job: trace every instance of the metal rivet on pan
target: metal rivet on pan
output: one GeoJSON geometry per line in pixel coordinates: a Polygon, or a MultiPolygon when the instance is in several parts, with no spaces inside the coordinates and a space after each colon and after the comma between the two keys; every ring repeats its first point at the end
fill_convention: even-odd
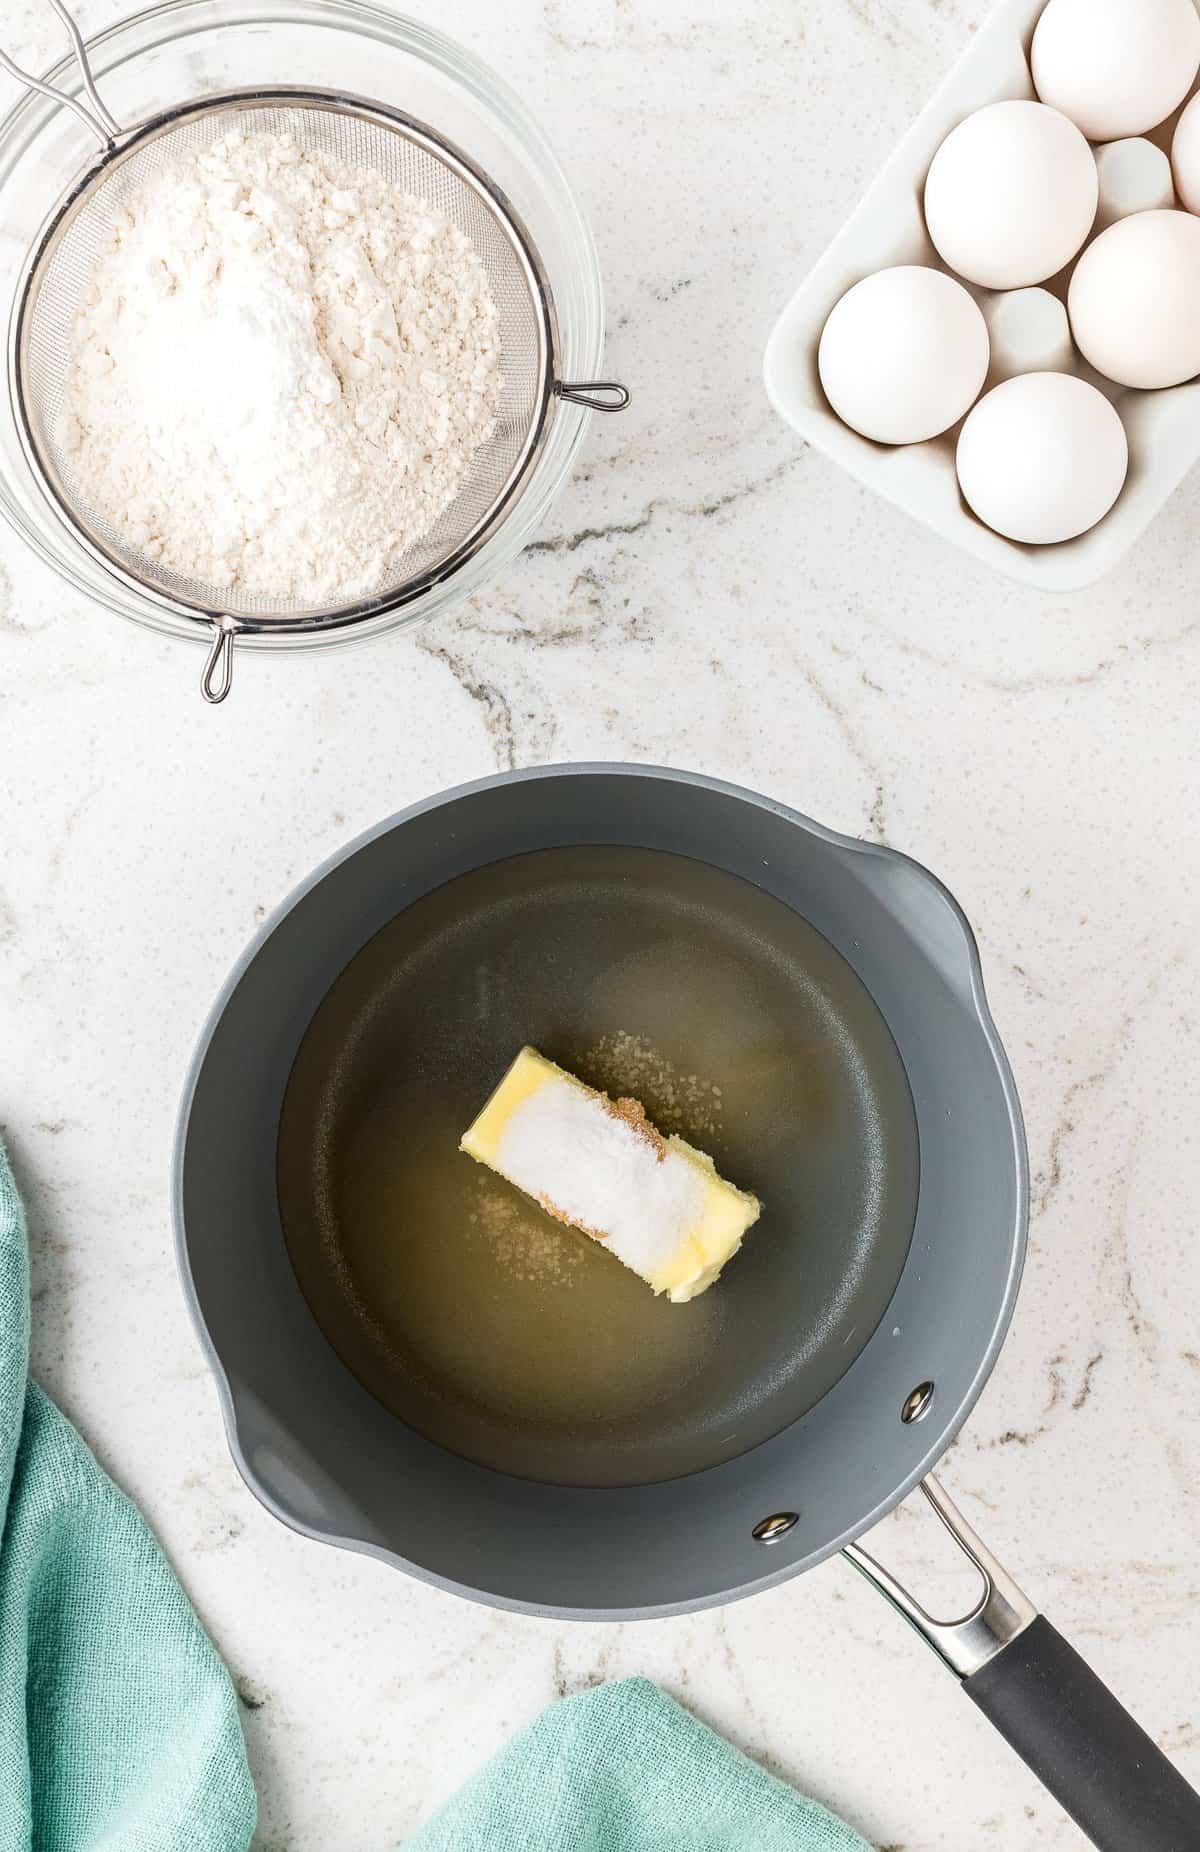
{"type": "Polygon", "coordinates": [[[760,1521],[753,1529],[753,1537],[761,1543],[768,1545],[775,1543],[795,1526],[799,1520],[799,1512],[785,1512],[772,1515],[760,1521]]]}
{"type": "Polygon", "coordinates": [[[929,1411],[934,1398],[935,1386],[932,1381],[926,1381],[913,1389],[906,1398],[901,1408],[901,1419],[906,1425],[921,1421],[929,1411]]]}

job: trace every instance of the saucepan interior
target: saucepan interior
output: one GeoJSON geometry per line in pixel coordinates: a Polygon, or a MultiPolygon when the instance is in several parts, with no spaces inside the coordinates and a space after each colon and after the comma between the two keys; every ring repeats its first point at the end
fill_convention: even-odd
{"type": "Polygon", "coordinates": [[[970,932],[943,888],[905,859],[836,837],[759,798],[677,775],[599,766],[510,777],[467,789],[396,819],[321,872],[267,929],[231,981],[198,1054],[181,1125],[177,1184],[184,1267],[225,1388],[233,1448],[251,1485],[284,1519],[317,1535],[386,1554],[426,1577],[507,1605],[582,1615],[666,1611],[731,1597],[815,1562],[901,1496],[944,1446],[985,1379],[1010,1313],[1025,1227],[1024,1153],[1010,1078],[986,1011],[970,932]],[[457,1136],[524,1041],[611,1090],[638,1092],[658,1118],[711,1151],[724,1173],[763,1196],[764,1216],[718,1286],[691,1306],[667,1306],[576,1233],[558,1229],[456,1153],[457,1136]],[[799,1519],[768,1555],[752,1530],[777,1510],[799,1519]],[[910,1390],[933,1381],[932,1410],[918,1426],[900,1420],[910,1390]]]}
{"type": "Polygon", "coordinates": [[[652,1483],[718,1465],[792,1424],[832,1388],[880,1321],[900,1278],[914,1226],[918,1169],[915,1117],[903,1065],[882,1016],[848,965],[799,915],[753,884],[682,855],[613,844],[526,851],[461,876],[405,909],[363,949],[329,991],[302,1043],[283,1104],[279,1174],[283,1230],[305,1297],[343,1360],[394,1413],[427,1436],[484,1465],[551,1483],[596,1486],[652,1483]],[[723,1173],[753,1186],[765,1203],[763,1218],[716,1290],[682,1306],[652,1295],[633,1273],[458,1152],[459,1136],[526,1041],[615,1097],[638,1097],[659,1126],[711,1152],[723,1173]]]}

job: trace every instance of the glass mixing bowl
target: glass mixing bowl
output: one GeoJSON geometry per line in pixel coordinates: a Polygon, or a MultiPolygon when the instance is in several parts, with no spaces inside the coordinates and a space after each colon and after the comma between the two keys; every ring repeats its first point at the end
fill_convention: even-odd
{"type": "MultiPolygon", "coordinates": [[[[117,24],[88,43],[92,70],[105,104],[124,128],[169,107],[222,92],[283,85],[334,90],[397,106],[458,147],[507,195],[539,254],[554,300],[560,345],[559,378],[595,379],[603,346],[603,300],[598,261],[589,228],[543,131],[513,92],[470,53],[433,30],[363,0],[171,0],[117,24]]],[[[343,627],[316,631],[265,630],[238,636],[237,649],[308,649],[363,639],[425,619],[479,589],[523,548],[563,484],[587,424],[587,411],[559,401],[546,441],[503,523],[455,573],[395,609],[374,612],[343,627]]],[[[13,312],[30,249],[59,201],[96,156],[95,141],[71,109],[31,92],[0,121],[0,287],[13,312]]],[[[87,548],[46,497],[22,447],[10,367],[9,394],[0,404],[0,510],[37,553],[72,585],[119,615],[167,633],[212,644],[211,618],[128,583],[87,548]]],[[[80,88],[77,65],[69,56],[48,75],[49,82],[75,96],[80,88]]]]}

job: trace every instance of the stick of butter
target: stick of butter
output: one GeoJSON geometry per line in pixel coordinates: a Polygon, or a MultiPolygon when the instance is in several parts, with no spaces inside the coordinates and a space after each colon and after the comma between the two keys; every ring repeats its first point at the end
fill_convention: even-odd
{"type": "Polygon", "coordinates": [[[761,1213],[760,1201],[720,1178],[711,1159],[676,1135],[664,1138],[634,1099],[612,1101],[528,1047],[522,1050],[460,1143],[460,1149],[531,1196],[551,1215],[595,1238],[651,1286],[674,1302],[687,1302],[711,1286],[761,1213]]]}

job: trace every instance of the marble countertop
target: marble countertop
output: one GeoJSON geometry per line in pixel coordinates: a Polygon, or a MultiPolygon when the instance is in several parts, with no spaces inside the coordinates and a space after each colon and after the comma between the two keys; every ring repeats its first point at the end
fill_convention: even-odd
{"type": "MultiPolygon", "coordinates": [[[[395,1844],[501,1742],[556,1695],[635,1671],[650,1675],[771,1768],[822,1798],[890,1852],[1076,1847],[1080,1837],[907,1631],[840,1562],[728,1611],[656,1623],[582,1627],[490,1613],[286,1532],[240,1484],[176,1279],[168,1214],[169,1149],[179,1088],[194,1035],[222,978],[257,922],[317,860],[410,799],[497,768],[591,757],[676,763],[758,787],[843,830],[902,847],[945,877],[979,929],[991,999],[1023,1092],[1035,1182],[1030,1260],[1010,1342],[943,1475],[989,1543],[1196,1781],[1200,1781],[1200,1362],[1195,1101],[1200,1095],[1200,888],[1195,851],[1200,645],[1194,574],[1200,475],[1192,475],[1123,566],[1096,591],[1052,598],[993,577],[882,504],[795,441],[766,405],[758,366],[772,318],[987,10],[975,0],[438,0],[437,22],[501,70],[547,122],[593,219],[608,284],[611,369],[636,391],[625,418],[599,421],[538,548],[448,622],[365,650],[242,665],[226,707],[201,706],[195,654],[87,606],[0,531],[0,1023],[0,1117],[32,1209],[35,1369],[153,1523],[237,1678],[261,1805],[260,1852],[352,1852],[395,1844]]],[[[953,1604],[958,1575],[928,1515],[900,1510],[876,1542],[933,1603],[953,1604]]],[[[9,0],[3,32],[13,51],[43,65],[60,43],[43,0],[9,0]]],[[[107,0],[79,6],[88,30],[116,16],[107,0]]]]}

